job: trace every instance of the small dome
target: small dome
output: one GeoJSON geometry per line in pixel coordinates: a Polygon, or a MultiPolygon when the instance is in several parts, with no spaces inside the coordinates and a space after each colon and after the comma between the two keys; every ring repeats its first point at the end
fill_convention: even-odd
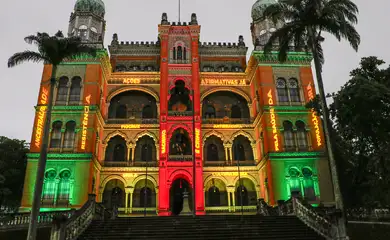
{"type": "Polygon", "coordinates": [[[105,13],[105,5],[103,1],[101,0],[77,0],[74,9],[75,12],[91,12],[99,16],[104,17],[105,13]]]}
{"type": "Polygon", "coordinates": [[[254,4],[252,8],[252,17],[253,21],[257,21],[263,18],[263,14],[266,7],[272,4],[274,4],[278,2],[275,0],[257,0],[254,4]]]}

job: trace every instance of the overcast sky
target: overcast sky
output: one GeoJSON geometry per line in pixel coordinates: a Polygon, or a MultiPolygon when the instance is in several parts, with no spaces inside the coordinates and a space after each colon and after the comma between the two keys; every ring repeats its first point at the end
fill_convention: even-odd
{"type": "MultiPolygon", "coordinates": [[[[66,33],[70,14],[76,0],[0,0],[0,29],[1,33],[0,42],[0,107],[1,111],[0,124],[0,135],[30,141],[34,116],[34,107],[36,103],[42,71],[42,64],[27,63],[9,70],[6,65],[7,60],[13,53],[25,50],[29,46],[22,40],[25,36],[41,31],[54,33],[59,29],[66,33]]],[[[362,42],[358,53],[354,52],[346,42],[339,43],[331,37],[327,37],[324,45],[326,61],[324,68],[324,79],[327,92],[338,90],[349,78],[349,71],[357,66],[361,57],[375,55],[390,63],[390,53],[389,49],[390,29],[386,26],[390,21],[390,0],[355,0],[360,10],[359,23],[357,28],[361,35],[362,42]]],[[[182,21],[190,22],[190,14],[196,12],[201,26],[201,42],[237,42],[239,35],[244,35],[245,41],[252,52],[252,46],[249,27],[251,20],[251,8],[255,0],[182,0],[182,21]]],[[[106,14],[107,28],[105,44],[109,44],[113,33],[118,33],[120,41],[157,41],[157,26],[160,21],[162,12],[167,12],[169,21],[178,21],[178,0],[104,0],[106,5],[106,14]]]]}

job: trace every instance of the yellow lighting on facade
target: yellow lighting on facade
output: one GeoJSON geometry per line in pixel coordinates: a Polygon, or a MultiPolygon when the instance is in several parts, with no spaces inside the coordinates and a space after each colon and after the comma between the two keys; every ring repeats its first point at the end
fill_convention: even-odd
{"type": "MultiPolygon", "coordinates": [[[[46,114],[47,106],[42,106],[40,107],[39,108],[38,118],[37,122],[35,136],[35,145],[38,149],[39,148],[41,144],[42,134],[45,116],[46,114]]],[[[40,98],[40,104],[44,105],[47,104],[48,92],[49,91],[45,88],[42,88],[42,92],[40,98]]]]}
{"type": "Polygon", "coordinates": [[[274,104],[272,93],[272,90],[270,89],[267,95],[268,97],[268,102],[270,106],[270,118],[271,120],[272,130],[274,142],[275,151],[279,151],[279,141],[277,131],[276,122],[276,118],[275,111],[274,107],[271,107],[271,106],[275,105],[274,104]]]}
{"type": "Polygon", "coordinates": [[[128,124],[126,125],[121,125],[121,129],[140,129],[141,127],[141,125],[139,124],[128,124]]]}
{"type": "MultiPolygon", "coordinates": [[[[218,177],[231,176],[238,176],[238,172],[214,172],[216,173],[212,173],[212,176],[218,177]]],[[[240,172],[240,176],[246,176],[249,174],[245,172],[240,172]]]]}
{"type": "Polygon", "coordinates": [[[196,154],[200,154],[200,130],[199,128],[195,128],[195,152],[196,154]]]}
{"type": "Polygon", "coordinates": [[[244,127],[241,125],[225,124],[216,124],[212,126],[214,127],[212,128],[217,129],[239,129],[244,127]]]}
{"type": "Polygon", "coordinates": [[[138,176],[138,174],[134,173],[124,173],[122,176],[125,178],[133,178],[138,176]]]}
{"type": "Polygon", "coordinates": [[[201,82],[202,85],[211,85],[228,86],[245,86],[247,85],[245,79],[239,79],[241,80],[233,79],[221,79],[203,78],[201,82]]]}
{"type": "Polygon", "coordinates": [[[123,84],[139,84],[141,83],[141,79],[137,78],[126,78],[123,80],[123,84]]]}
{"type": "Polygon", "coordinates": [[[166,136],[167,138],[166,134],[166,130],[163,130],[161,134],[161,154],[165,154],[166,152],[166,136]]]}
{"type": "MultiPolygon", "coordinates": [[[[83,127],[82,131],[81,148],[83,150],[87,149],[86,148],[87,131],[89,116],[90,107],[89,106],[85,106],[84,109],[84,116],[82,126],[83,127]]],[[[85,99],[87,105],[90,105],[90,101],[91,95],[88,95],[85,99]]]]}
{"type": "MultiPolygon", "coordinates": [[[[323,146],[322,145],[322,141],[319,124],[319,118],[316,114],[315,110],[313,109],[311,109],[312,122],[314,126],[315,130],[316,139],[317,147],[323,146]]],[[[309,83],[309,85],[307,87],[308,96],[310,101],[314,99],[314,95],[313,90],[311,83],[309,83]]]]}

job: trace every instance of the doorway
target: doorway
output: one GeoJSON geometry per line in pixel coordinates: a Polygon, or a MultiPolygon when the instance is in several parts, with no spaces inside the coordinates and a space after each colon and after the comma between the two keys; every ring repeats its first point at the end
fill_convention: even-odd
{"type": "Polygon", "coordinates": [[[183,193],[187,191],[188,193],[188,197],[189,207],[192,212],[193,207],[192,206],[192,189],[190,185],[186,180],[179,178],[174,181],[171,186],[170,193],[170,209],[171,213],[175,216],[180,215],[183,209],[183,198],[184,194],[183,193]]]}

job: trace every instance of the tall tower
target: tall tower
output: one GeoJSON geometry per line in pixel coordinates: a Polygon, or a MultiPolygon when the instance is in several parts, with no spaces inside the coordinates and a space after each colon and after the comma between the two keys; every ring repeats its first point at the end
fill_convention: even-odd
{"type": "Polygon", "coordinates": [[[286,63],[279,63],[277,53],[265,55],[263,49],[269,38],[279,25],[274,25],[272,21],[265,18],[263,14],[266,7],[277,2],[273,0],[257,0],[253,6],[251,30],[255,48],[248,63],[247,76],[255,76],[251,83],[252,92],[256,94],[257,107],[256,112],[262,116],[256,127],[256,134],[261,143],[260,154],[263,162],[259,170],[261,185],[264,198],[271,204],[275,204],[277,200],[286,200],[290,198],[293,192],[298,192],[310,202],[322,201],[327,202],[333,202],[333,196],[327,157],[325,155],[325,145],[320,118],[312,111],[305,108],[305,104],[315,96],[315,89],[311,67],[312,55],[305,52],[289,52],[286,63]]]}
{"type": "Polygon", "coordinates": [[[68,33],[69,36],[77,36],[81,37],[83,41],[92,42],[104,42],[105,28],[106,23],[104,19],[105,13],[105,6],[103,0],[77,0],[74,8],[74,12],[71,13],[69,24],[68,33]]]}
{"type": "Polygon", "coordinates": [[[199,58],[198,46],[200,29],[197,20],[196,14],[192,14],[191,20],[188,24],[185,22],[172,23],[168,22],[167,16],[164,12],[159,29],[159,36],[161,43],[160,88],[160,140],[161,144],[160,149],[159,178],[159,215],[167,215],[171,206],[170,196],[180,193],[183,188],[190,192],[190,197],[195,191],[196,199],[196,210],[199,214],[204,213],[204,201],[202,167],[201,128],[200,97],[199,58]],[[194,161],[196,166],[195,175],[195,189],[193,189],[194,184],[193,167],[194,161]],[[195,161],[192,159],[195,155],[195,161]]]}
{"type": "Polygon", "coordinates": [[[251,25],[252,39],[253,44],[256,46],[265,45],[265,44],[268,40],[273,32],[279,27],[280,27],[280,24],[275,24],[270,20],[264,17],[264,11],[266,7],[272,4],[276,3],[276,0],[257,0],[253,6],[252,9],[252,17],[253,21],[251,25]]]}
{"type": "MultiPolygon", "coordinates": [[[[107,52],[102,48],[102,44],[95,44],[98,49],[98,58],[89,57],[62,62],[57,69],[57,83],[53,93],[49,92],[50,88],[49,83],[52,70],[52,65],[44,65],[34,124],[30,150],[27,166],[21,209],[28,211],[32,204],[33,195],[38,161],[42,143],[44,124],[50,124],[49,146],[42,197],[41,208],[60,209],[79,208],[87,201],[89,193],[94,193],[96,186],[95,182],[99,180],[94,163],[98,153],[97,144],[102,124],[98,119],[102,93],[102,87],[111,69],[107,52]],[[53,94],[52,122],[45,123],[48,94],[53,94]]],[[[98,43],[98,37],[103,38],[104,28],[104,22],[103,17],[105,12],[104,5],[101,0],[77,0],[75,10],[71,17],[69,34],[79,35],[92,43],[98,43]]]]}

